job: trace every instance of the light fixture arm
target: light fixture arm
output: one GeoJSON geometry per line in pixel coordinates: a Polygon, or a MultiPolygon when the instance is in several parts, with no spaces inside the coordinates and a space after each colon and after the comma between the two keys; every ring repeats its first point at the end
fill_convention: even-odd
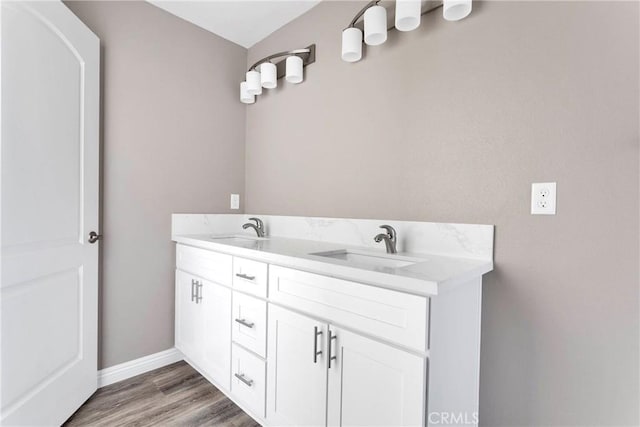
{"type": "MultiPolygon", "coordinates": [[[[265,57],[261,59],[251,66],[248,71],[254,70],[261,64],[266,62],[270,62],[274,59],[291,56],[299,56],[303,57],[303,61],[305,59],[303,56],[309,57],[312,56],[312,49],[315,54],[315,44],[303,49],[298,49],[287,51],[279,52],[265,57]]],[[[305,61],[305,65],[312,62],[305,61]]]]}
{"type": "MultiPolygon", "coordinates": [[[[351,21],[347,28],[351,28],[355,27],[358,22],[363,16],[367,9],[371,8],[373,6],[378,5],[381,0],[373,0],[368,3],[357,13],[351,21]]],[[[421,11],[421,15],[425,15],[438,9],[444,5],[443,1],[439,1],[435,6],[428,7],[421,11]]],[[[395,28],[395,26],[393,23],[392,25],[388,27],[388,30],[391,30],[395,28]]],[[[427,6],[429,3],[427,1],[427,6]]]]}

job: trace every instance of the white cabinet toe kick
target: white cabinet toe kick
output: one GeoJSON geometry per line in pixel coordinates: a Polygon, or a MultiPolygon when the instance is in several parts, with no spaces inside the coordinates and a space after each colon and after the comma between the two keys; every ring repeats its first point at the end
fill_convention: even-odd
{"type": "Polygon", "coordinates": [[[438,425],[455,420],[454,424],[478,425],[478,414],[482,276],[478,275],[438,295],[421,295],[328,276],[201,248],[177,244],[175,345],[196,369],[258,422],[266,426],[301,425],[326,426],[419,426],[438,425]]]}

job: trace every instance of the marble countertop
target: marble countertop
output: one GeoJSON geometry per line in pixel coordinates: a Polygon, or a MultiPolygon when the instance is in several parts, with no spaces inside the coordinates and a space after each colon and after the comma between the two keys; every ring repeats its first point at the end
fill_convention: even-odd
{"type": "Polygon", "coordinates": [[[282,266],[359,282],[418,295],[429,296],[440,294],[456,286],[493,270],[492,261],[449,256],[409,253],[398,253],[396,258],[412,261],[410,265],[395,267],[372,265],[322,256],[313,254],[324,252],[346,250],[366,255],[387,257],[383,244],[380,250],[364,247],[327,242],[280,237],[270,237],[263,239],[256,239],[249,235],[236,235],[243,238],[232,238],[210,234],[179,234],[171,236],[174,242],[282,266]]]}

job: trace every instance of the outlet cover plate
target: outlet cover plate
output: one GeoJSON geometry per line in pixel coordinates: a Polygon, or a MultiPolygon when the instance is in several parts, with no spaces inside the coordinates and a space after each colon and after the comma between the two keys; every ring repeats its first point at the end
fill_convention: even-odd
{"type": "Polygon", "coordinates": [[[231,194],[230,197],[230,209],[234,209],[235,210],[239,209],[240,205],[240,198],[239,194],[231,194]]]}
{"type": "Polygon", "coordinates": [[[556,182],[548,182],[546,183],[532,183],[531,200],[531,215],[556,215],[556,182]]]}

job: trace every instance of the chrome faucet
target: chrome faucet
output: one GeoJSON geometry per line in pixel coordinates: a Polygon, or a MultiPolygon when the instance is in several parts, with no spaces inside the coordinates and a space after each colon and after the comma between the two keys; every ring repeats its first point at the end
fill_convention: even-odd
{"type": "Polygon", "coordinates": [[[388,232],[379,234],[374,237],[374,242],[379,243],[384,240],[386,247],[386,252],[392,254],[397,253],[396,244],[396,232],[394,228],[388,225],[382,225],[379,227],[384,229],[388,232]]]}
{"type": "Polygon", "coordinates": [[[248,219],[250,220],[248,221],[254,221],[257,223],[255,224],[249,223],[245,223],[242,227],[243,229],[252,228],[256,231],[258,237],[265,237],[265,234],[263,221],[258,218],[253,217],[248,219]]]}

